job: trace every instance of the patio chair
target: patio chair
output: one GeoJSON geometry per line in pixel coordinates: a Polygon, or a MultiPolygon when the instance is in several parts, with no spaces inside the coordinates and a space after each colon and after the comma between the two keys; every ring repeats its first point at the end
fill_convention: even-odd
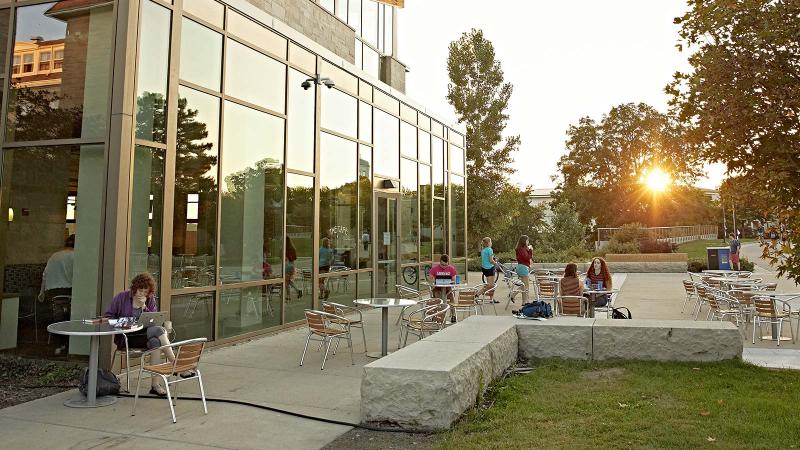
{"type": "Polygon", "coordinates": [[[711,288],[707,285],[702,283],[696,283],[695,288],[697,295],[697,304],[692,314],[695,320],[697,320],[699,316],[703,306],[709,304],[706,295],[707,289],[711,288]]]}
{"type": "Polygon", "coordinates": [[[536,299],[539,301],[547,302],[551,304],[553,311],[556,311],[556,304],[559,293],[560,285],[558,282],[551,279],[541,279],[537,282],[536,299]]]}
{"type": "Polygon", "coordinates": [[[710,293],[709,300],[709,314],[707,318],[708,320],[713,321],[717,319],[721,321],[731,317],[735,319],[737,328],[742,320],[742,313],[740,305],[736,299],[724,292],[715,292],[710,293]]]}
{"type": "Polygon", "coordinates": [[[475,300],[477,305],[480,309],[482,315],[484,314],[483,307],[484,304],[491,304],[495,315],[497,315],[496,304],[494,300],[494,295],[496,292],[498,286],[496,282],[493,287],[486,289],[486,285],[483,285],[484,289],[480,290],[477,295],[475,300]]]}
{"type": "Polygon", "coordinates": [[[424,309],[429,307],[443,304],[445,301],[438,297],[430,297],[417,302],[417,304],[410,307],[405,307],[401,310],[401,314],[399,319],[400,329],[398,344],[398,349],[401,348],[403,337],[404,329],[408,324],[410,320],[410,314],[420,309],[424,309]],[[409,308],[417,308],[409,313],[409,308]]]}
{"type": "MultiPolygon", "coordinates": [[[[755,344],[755,336],[757,327],[760,330],[762,324],[767,323],[771,325],[777,325],[777,346],[780,346],[783,321],[788,321],[790,329],[790,335],[794,344],[795,339],[791,323],[793,313],[788,303],[768,296],[753,296],[754,307],[752,343],[755,344]],[[780,310],[777,309],[780,305],[780,310]]],[[[760,340],[763,340],[763,335],[759,334],[760,340]]]]}
{"type": "Polygon", "coordinates": [[[506,279],[509,290],[507,297],[507,301],[504,310],[508,310],[511,303],[515,301],[516,296],[519,295],[523,298],[527,295],[528,291],[524,284],[521,280],[517,279],[506,279]]]}
{"type": "Polygon", "coordinates": [[[597,317],[597,313],[605,313],[607,318],[611,318],[612,313],[616,300],[618,292],[613,292],[608,294],[609,298],[606,304],[602,306],[589,305],[590,308],[594,308],[595,317],[597,317]]]}
{"type": "Polygon", "coordinates": [[[173,343],[169,345],[150,350],[143,353],[131,416],[135,415],[140,386],[145,372],[151,376],[158,376],[162,378],[167,394],[167,398],[170,408],[173,423],[177,423],[173,401],[177,403],[177,386],[171,391],[170,386],[179,383],[194,380],[198,381],[203,406],[204,414],[208,414],[201,373],[199,369],[199,364],[207,339],[202,337],[173,343]],[[145,360],[154,352],[159,351],[167,347],[172,348],[175,355],[174,361],[153,365],[145,364],[145,360]],[[174,400],[172,394],[174,392],[174,400]]]}
{"type": "Polygon", "coordinates": [[[364,350],[366,353],[367,349],[363,317],[362,312],[357,308],[336,303],[333,302],[323,301],[322,304],[324,312],[345,318],[344,320],[333,318],[329,321],[333,324],[341,326],[347,325],[351,328],[360,328],[362,331],[362,335],[364,346],[364,350]],[[347,318],[347,314],[355,314],[358,318],[347,318]]]}
{"type": "Polygon", "coordinates": [[[458,291],[453,293],[448,302],[450,304],[453,316],[458,320],[458,313],[461,312],[469,313],[474,311],[475,315],[478,315],[478,307],[476,299],[480,285],[475,287],[459,289],[458,291]]]}
{"type": "MultiPolygon", "coordinates": [[[[121,333],[125,346],[125,350],[118,350],[116,346],[112,344],[114,348],[111,362],[113,367],[118,354],[120,358],[120,372],[117,378],[121,378],[124,375],[126,379],[126,392],[130,392],[130,374],[131,360],[139,359],[141,365],[143,356],[148,350],[147,348],[139,347],[130,347],[127,333],[121,333]]],[[[175,337],[175,330],[172,328],[166,329],[168,338],[171,340],[175,337]]],[[[165,326],[165,322],[158,325],[161,326],[165,326]]]]}
{"type": "Polygon", "coordinates": [[[404,327],[405,333],[403,340],[403,346],[407,345],[408,334],[413,334],[421,340],[426,334],[430,335],[443,329],[446,324],[446,318],[450,310],[450,306],[446,304],[440,304],[419,309],[411,313],[407,325],[404,327]]]}
{"type": "Polygon", "coordinates": [[[748,290],[738,290],[734,289],[729,291],[726,293],[738,302],[744,324],[743,332],[746,332],[747,324],[750,322],[755,311],[753,300],[753,296],[760,295],[756,292],[748,290]]]}
{"type": "MultiPolygon", "coordinates": [[[[337,340],[337,348],[340,340],[343,339],[347,340],[350,351],[351,359],[351,364],[354,364],[351,333],[349,321],[344,317],[322,311],[318,311],[308,309],[304,310],[308,329],[308,334],[299,366],[303,365],[309,342],[313,340],[321,342],[320,348],[325,345],[325,352],[322,363],[321,370],[324,370],[324,366],[326,362],[333,339],[337,340]],[[341,328],[334,327],[332,320],[336,320],[341,328]]],[[[337,352],[335,347],[334,354],[337,352]]]]}
{"type": "Polygon", "coordinates": [[[557,301],[559,315],[586,317],[586,307],[587,298],[580,296],[558,296],[557,301]]]}
{"type": "MultiPolygon", "coordinates": [[[[414,289],[404,285],[396,284],[395,286],[397,293],[399,297],[405,299],[409,299],[417,301],[421,300],[423,297],[422,291],[414,289]]],[[[400,313],[396,322],[396,326],[401,322],[404,312],[412,306],[406,306],[401,309],[400,313]]]]}
{"type": "Polygon", "coordinates": [[[697,293],[695,288],[695,284],[690,280],[682,280],[683,284],[685,293],[685,297],[683,305],[681,312],[683,314],[686,306],[688,302],[692,301],[696,301],[697,297],[697,293]]]}

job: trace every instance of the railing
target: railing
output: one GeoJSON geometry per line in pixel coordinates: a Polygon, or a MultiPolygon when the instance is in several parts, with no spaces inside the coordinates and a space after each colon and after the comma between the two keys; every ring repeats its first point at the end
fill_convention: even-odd
{"type": "MultiPolygon", "coordinates": [[[[678,244],[697,240],[708,239],[716,239],[718,235],[718,227],[715,225],[694,225],[692,226],[652,227],[644,228],[651,238],[662,241],[671,242],[678,244]]],[[[622,228],[598,228],[596,247],[601,248],[605,246],[611,239],[615,233],[622,228]]]]}

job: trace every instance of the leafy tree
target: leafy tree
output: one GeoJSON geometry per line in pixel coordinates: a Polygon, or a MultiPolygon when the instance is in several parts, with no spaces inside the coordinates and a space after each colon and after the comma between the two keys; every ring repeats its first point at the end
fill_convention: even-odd
{"type": "MultiPolygon", "coordinates": [[[[510,83],[505,82],[500,62],[496,59],[493,44],[485,38],[481,30],[472,29],[450,44],[447,65],[450,80],[447,98],[458,114],[460,123],[465,123],[467,130],[467,143],[468,205],[469,247],[474,248],[482,237],[493,231],[504,234],[508,231],[498,229],[496,221],[507,213],[498,198],[510,194],[521,196],[512,203],[520,205],[527,201],[526,191],[511,187],[507,177],[514,172],[511,155],[520,145],[520,136],[502,137],[508,118],[506,111],[513,88],[510,83]]],[[[500,239],[500,234],[496,234],[494,239],[500,239]]]]}
{"type": "Polygon", "coordinates": [[[536,248],[548,253],[555,253],[564,252],[576,246],[582,247],[584,244],[586,228],[584,224],[580,221],[579,215],[574,203],[565,200],[551,205],[552,216],[549,224],[543,227],[541,244],[536,248]]]}
{"type": "MultiPolygon", "coordinates": [[[[689,211],[680,208],[685,196],[691,196],[700,192],[686,186],[700,174],[696,158],[682,143],[680,127],[663,114],[648,105],[628,103],[614,107],[598,122],[589,117],[581,118],[577,124],[569,126],[566,145],[568,153],[561,158],[558,164],[561,175],[555,194],[557,201],[566,200],[574,202],[584,222],[594,221],[603,226],[615,226],[631,222],[643,222],[652,225],[673,225],[676,219],[668,212],[676,210],[689,211]],[[652,196],[640,179],[655,166],[667,172],[677,184],[667,192],[652,196]]],[[[685,217],[681,220],[696,223],[706,217],[704,213],[697,217],[685,217]]]]}
{"type": "Polygon", "coordinates": [[[800,4],[795,0],[690,0],[688,12],[674,21],[681,26],[679,48],[693,52],[689,59],[692,70],[686,73],[677,72],[667,90],[672,96],[671,105],[686,129],[685,136],[687,143],[707,160],[725,162],[730,173],[744,181],[753,194],[748,202],[756,203],[758,208],[774,216],[791,231],[784,243],[764,246],[764,256],[771,258],[779,273],[800,282],[800,193],[800,81],[800,4]]]}
{"type": "MultiPolygon", "coordinates": [[[[496,252],[507,251],[513,251],[520,236],[525,235],[529,236],[532,245],[536,246],[540,240],[540,230],[544,224],[544,209],[542,205],[532,206],[528,200],[530,193],[530,189],[521,189],[508,183],[492,198],[497,207],[496,216],[490,219],[488,227],[483,230],[485,235],[493,238],[493,247],[496,252]]],[[[480,249],[479,245],[481,236],[469,242],[469,248],[476,251],[480,249]]]]}

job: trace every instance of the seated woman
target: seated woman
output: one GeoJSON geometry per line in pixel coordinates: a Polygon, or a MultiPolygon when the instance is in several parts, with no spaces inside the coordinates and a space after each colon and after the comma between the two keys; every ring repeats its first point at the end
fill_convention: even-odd
{"type": "Polygon", "coordinates": [[[565,268],[565,271],[563,277],[560,281],[560,294],[566,296],[583,296],[583,287],[577,274],[577,265],[573,263],[569,263],[565,268]]]}
{"type": "MultiPolygon", "coordinates": [[[[143,312],[156,312],[157,308],[154,295],[155,289],[155,281],[149,273],[142,273],[135,276],[131,282],[130,289],[115,295],[104,316],[115,320],[124,317],[134,317],[138,319],[143,312]]],[[[150,326],[139,332],[128,334],[128,346],[135,348],[147,347],[149,350],[170,344],[165,327],[160,326],[150,326]]],[[[158,364],[162,362],[161,353],[163,352],[168,361],[174,361],[175,355],[171,348],[166,347],[160,352],[151,353],[151,364],[158,364]]],[[[166,397],[166,392],[158,377],[151,377],[152,382],[150,394],[166,397]]],[[[125,351],[125,339],[122,335],[118,334],[113,337],[118,350],[125,351]]]]}
{"type": "MultiPolygon", "coordinates": [[[[595,257],[592,261],[586,275],[586,281],[590,289],[605,290],[610,291],[612,288],[612,278],[606,262],[603,258],[595,257]],[[601,287],[598,289],[598,285],[601,287]]],[[[595,295],[595,306],[605,306],[608,302],[610,298],[609,294],[601,294],[599,295],[595,295]]]]}

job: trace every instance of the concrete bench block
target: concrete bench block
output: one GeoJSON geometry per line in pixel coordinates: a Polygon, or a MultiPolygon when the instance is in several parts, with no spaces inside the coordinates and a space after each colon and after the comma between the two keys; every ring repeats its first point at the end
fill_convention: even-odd
{"type": "Polygon", "coordinates": [[[560,316],[546,321],[515,319],[519,343],[519,357],[526,359],[558,358],[580,360],[589,360],[592,356],[592,328],[595,320],[576,317],[566,317],[560,316]]]}
{"type": "Polygon", "coordinates": [[[734,324],[727,322],[693,321],[681,320],[618,320],[596,319],[593,329],[593,358],[597,360],[614,359],[672,361],[717,361],[741,357],[743,347],[741,334],[734,324]]]}

